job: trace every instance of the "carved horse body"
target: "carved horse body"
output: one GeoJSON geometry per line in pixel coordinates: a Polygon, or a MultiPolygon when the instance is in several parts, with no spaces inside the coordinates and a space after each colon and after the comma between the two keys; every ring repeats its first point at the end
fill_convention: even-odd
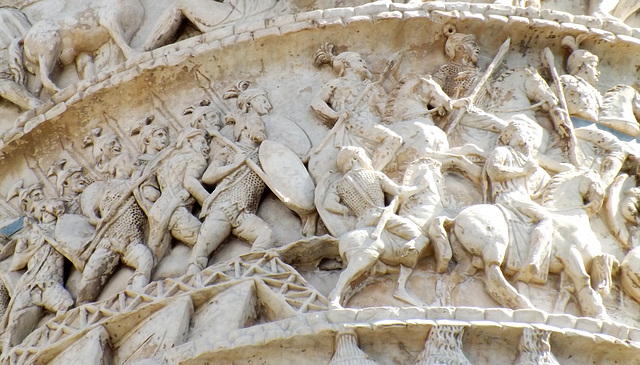
{"type": "Polygon", "coordinates": [[[444,169],[453,168],[473,181],[480,182],[480,169],[465,157],[480,156],[479,151],[472,146],[466,146],[458,148],[450,148],[446,133],[439,127],[435,125],[432,115],[437,114],[442,115],[451,110],[451,101],[438,84],[429,76],[411,78],[401,81],[391,94],[386,104],[383,122],[387,127],[401,136],[403,140],[403,144],[396,154],[396,160],[384,171],[391,177],[401,177],[407,167],[412,161],[426,157],[433,158],[442,163],[444,169]]]}
{"type": "MultiPolygon", "coordinates": [[[[600,296],[591,286],[591,276],[599,293],[608,294],[612,267],[615,263],[610,256],[602,253],[599,241],[590,227],[589,215],[595,213],[601,206],[604,194],[600,180],[595,172],[580,170],[560,173],[553,177],[543,192],[543,204],[551,213],[553,224],[549,269],[550,273],[566,275],[572,284],[584,315],[605,318],[607,315],[600,296]]],[[[500,267],[505,261],[508,247],[513,244],[510,239],[510,226],[501,208],[496,205],[481,204],[466,208],[453,220],[446,220],[443,225],[450,229],[450,239],[457,264],[456,273],[472,274],[479,268],[484,268],[487,292],[497,302],[511,308],[533,308],[532,303],[515,289],[506,279],[500,267]]]]}
{"type": "Polygon", "coordinates": [[[128,44],[141,25],[144,15],[144,9],[138,0],[109,0],[99,5],[90,3],[75,11],[72,15],[53,20],[44,20],[35,23],[24,37],[24,66],[30,72],[38,76],[43,87],[52,92],[56,92],[60,90],[50,78],[52,72],[58,61],[65,66],[76,62],[78,73],[83,79],[94,76],[93,55],[100,47],[112,39],[128,59],[136,52],[128,44]]]}

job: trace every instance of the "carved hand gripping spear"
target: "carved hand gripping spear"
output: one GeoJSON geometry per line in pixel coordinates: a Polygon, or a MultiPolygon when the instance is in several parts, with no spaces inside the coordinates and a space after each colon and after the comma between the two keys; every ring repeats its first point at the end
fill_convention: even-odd
{"type": "MultiPolygon", "coordinates": [[[[507,38],[498,51],[495,57],[480,80],[479,79],[468,98],[470,101],[470,106],[472,106],[476,100],[480,92],[484,87],[487,81],[494,71],[497,66],[501,63],[509,49],[510,45],[510,38],[507,38]]],[[[449,135],[459,123],[467,111],[466,107],[458,110],[457,113],[452,113],[449,124],[444,131],[449,135]]]]}
{"type": "Polygon", "coordinates": [[[568,130],[565,132],[569,134],[570,141],[569,144],[569,157],[573,165],[579,167],[578,155],[576,150],[577,146],[577,141],[575,135],[573,126],[569,116],[570,115],[568,111],[563,89],[559,76],[555,67],[554,57],[550,49],[548,47],[543,50],[541,60],[549,69],[555,84],[557,97],[558,97],[560,106],[566,114],[567,118],[567,124],[568,130]]]}

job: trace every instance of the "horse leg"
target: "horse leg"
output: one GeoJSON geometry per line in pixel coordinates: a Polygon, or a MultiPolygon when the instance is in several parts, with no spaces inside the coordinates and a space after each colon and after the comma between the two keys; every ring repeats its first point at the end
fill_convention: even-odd
{"type": "MultiPolygon", "coordinates": [[[[58,58],[59,52],[51,52],[47,55],[41,53],[38,58],[39,64],[39,76],[42,84],[45,89],[53,93],[59,92],[60,90],[50,78],[50,74],[53,70],[58,58]]],[[[59,44],[56,48],[60,48],[59,44]]]]}
{"type": "Polygon", "coordinates": [[[83,52],[78,55],[76,59],[76,69],[78,74],[82,80],[92,79],[94,82],[97,81],[97,77],[94,60],[92,55],[88,53],[83,52]]]}
{"type": "Polygon", "coordinates": [[[0,98],[3,98],[17,105],[23,109],[28,109],[35,108],[43,103],[34,96],[23,86],[11,80],[0,80],[0,98]]]}
{"type": "Polygon", "coordinates": [[[140,53],[139,52],[130,47],[127,41],[123,36],[124,32],[120,23],[116,17],[112,14],[106,16],[101,16],[98,23],[108,32],[111,37],[122,51],[126,59],[130,59],[140,53]]]}
{"type": "Polygon", "coordinates": [[[516,289],[506,280],[500,268],[499,262],[489,262],[485,264],[486,283],[488,294],[501,305],[514,309],[533,309],[534,307],[532,303],[525,297],[518,293],[516,289]]]}
{"type": "Polygon", "coordinates": [[[402,265],[401,264],[396,290],[394,293],[394,297],[415,306],[422,306],[426,303],[424,303],[407,292],[406,288],[407,282],[413,270],[412,268],[402,265]]]}
{"type": "Polygon", "coordinates": [[[345,254],[347,263],[347,267],[340,275],[337,283],[335,287],[329,295],[330,307],[334,309],[338,308],[342,308],[342,299],[348,285],[349,285],[357,278],[368,270],[375,264],[381,253],[370,250],[364,250],[356,249],[345,254]]]}
{"type": "Polygon", "coordinates": [[[584,315],[601,319],[609,319],[600,295],[590,287],[590,278],[584,265],[582,256],[575,246],[571,246],[566,254],[558,258],[562,261],[565,271],[571,279],[575,287],[575,292],[579,303],[584,315]]]}
{"type": "Polygon", "coordinates": [[[614,256],[609,254],[599,254],[592,261],[590,272],[592,285],[601,296],[606,296],[609,294],[611,287],[613,273],[619,268],[620,264],[614,256]]]}
{"type": "Polygon", "coordinates": [[[436,259],[436,271],[439,273],[444,273],[447,269],[453,254],[451,246],[449,242],[447,231],[454,221],[443,216],[439,216],[434,219],[429,226],[428,231],[429,238],[433,246],[436,259]]]}
{"type": "Polygon", "coordinates": [[[569,280],[564,272],[560,272],[560,287],[559,291],[554,307],[554,313],[564,313],[568,304],[570,297],[570,292],[574,291],[572,284],[569,280]]]}
{"type": "Polygon", "coordinates": [[[160,47],[168,43],[171,38],[174,37],[180,26],[184,17],[184,14],[181,8],[177,7],[176,5],[171,5],[160,17],[152,31],[147,39],[144,43],[143,50],[149,51],[160,47]]]}
{"type": "Polygon", "coordinates": [[[433,305],[445,306],[452,305],[451,294],[456,286],[464,281],[469,276],[473,275],[477,270],[473,263],[472,257],[464,248],[461,244],[456,235],[453,232],[449,239],[453,257],[456,263],[456,265],[450,275],[439,275],[436,283],[435,298],[433,305]]]}

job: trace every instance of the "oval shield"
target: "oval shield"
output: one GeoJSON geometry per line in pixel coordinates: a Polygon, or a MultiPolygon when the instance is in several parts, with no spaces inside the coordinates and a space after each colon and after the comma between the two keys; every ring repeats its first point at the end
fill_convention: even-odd
{"type": "Polygon", "coordinates": [[[299,157],[302,158],[308,154],[311,148],[311,142],[308,136],[304,130],[294,122],[286,118],[267,115],[263,115],[262,119],[265,125],[267,140],[273,141],[287,147],[299,157]]]}
{"type": "Polygon", "coordinates": [[[262,169],[267,176],[269,181],[264,181],[278,198],[289,208],[299,214],[310,214],[315,210],[314,197],[315,186],[305,167],[298,156],[293,151],[279,143],[274,141],[266,140],[261,143],[259,151],[259,157],[262,169]],[[282,192],[286,192],[288,196],[283,196],[282,192]]]}
{"type": "Polygon", "coordinates": [[[89,219],[85,216],[74,214],[64,214],[58,218],[55,229],[55,241],[50,242],[58,252],[62,253],[67,259],[69,259],[76,268],[81,271],[84,269],[85,260],[81,258],[87,247],[92,241],[95,235],[95,227],[89,223],[89,219]]]}

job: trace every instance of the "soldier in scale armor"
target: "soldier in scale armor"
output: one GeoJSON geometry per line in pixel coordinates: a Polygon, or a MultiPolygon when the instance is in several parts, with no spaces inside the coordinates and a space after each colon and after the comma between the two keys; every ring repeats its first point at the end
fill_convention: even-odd
{"type": "MultiPolygon", "coordinates": [[[[348,146],[342,148],[339,154],[337,163],[344,176],[335,183],[335,190],[327,195],[325,202],[325,208],[333,213],[345,215],[352,214],[356,216],[356,229],[378,226],[385,207],[385,193],[395,196],[405,197],[416,192],[417,187],[406,187],[398,185],[381,172],[374,171],[369,160],[362,148],[348,146]]],[[[414,266],[418,259],[418,255],[428,243],[428,239],[423,235],[421,229],[412,221],[392,212],[384,226],[384,230],[391,235],[386,237],[387,241],[395,243],[393,249],[397,257],[410,260],[414,266]]]]}
{"type": "Polygon", "coordinates": [[[265,126],[261,117],[269,112],[272,107],[267,98],[265,89],[249,88],[244,84],[225,94],[226,98],[237,97],[238,110],[226,116],[226,122],[233,125],[235,143],[227,140],[221,142],[221,148],[214,156],[203,176],[202,181],[207,184],[216,185],[215,189],[203,204],[201,218],[205,217],[195,246],[192,252],[189,269],[190,273],[198,272],[207,266],[209,256],[231,233],[249,242],[252,246],[252,250],[264,250],[272,247],[275,240],[271,229],[256,213],[266,185],[254,169],[259,167],[258,152],[260,145],[266,138],[265,126]]]}

